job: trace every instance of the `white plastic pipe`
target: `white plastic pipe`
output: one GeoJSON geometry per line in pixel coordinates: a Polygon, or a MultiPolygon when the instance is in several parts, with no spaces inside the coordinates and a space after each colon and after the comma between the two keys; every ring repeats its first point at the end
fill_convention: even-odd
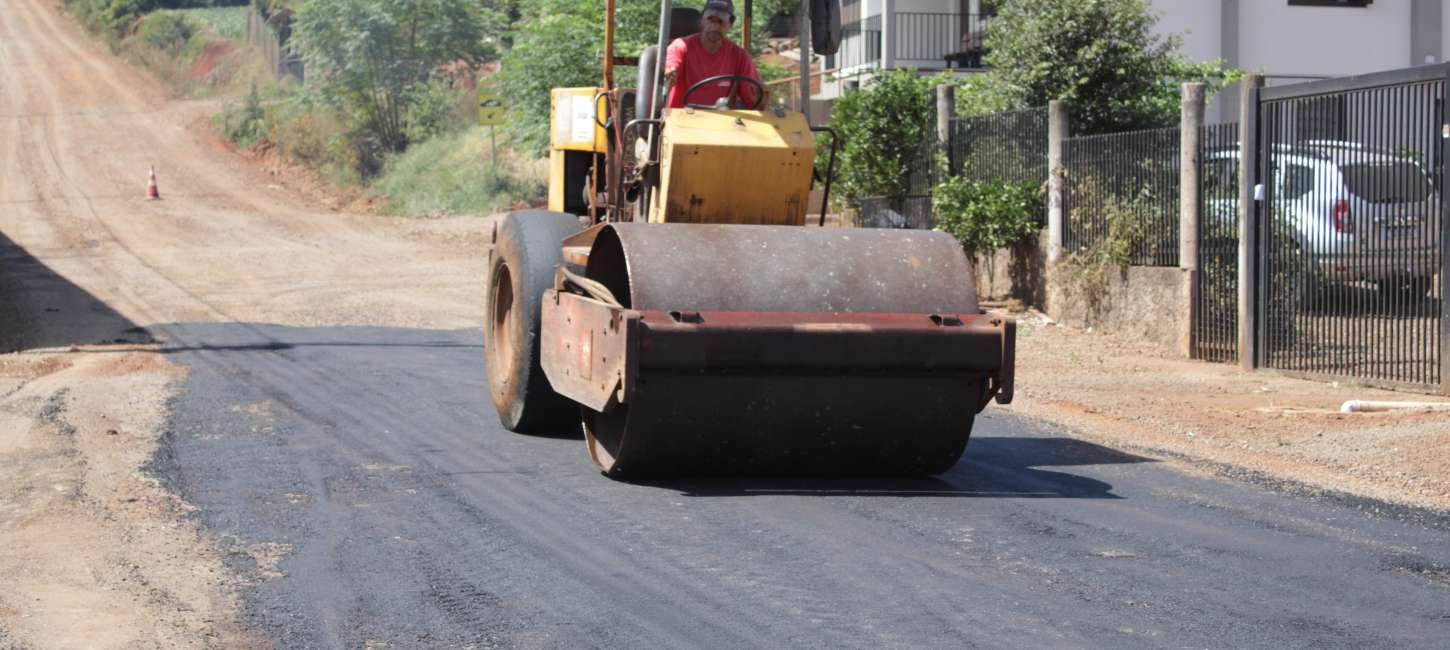
{"type": "Polygon", "coordinates": [[[1394,402],[1351,400],[1344,403],[1340,409],[1340,413],[1355,413],[1378,412],[1401,410],[1408,410],[1430,412],[1450,412],[1450,402],[1394,402]]]}

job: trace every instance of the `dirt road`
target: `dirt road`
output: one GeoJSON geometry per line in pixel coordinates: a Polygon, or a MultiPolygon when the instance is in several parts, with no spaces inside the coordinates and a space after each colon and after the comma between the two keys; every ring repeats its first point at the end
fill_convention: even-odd
{"type": "Polygon", "coordinates": [[[477,321],[470,293],[479,272],[478,258],[465,247],[440,245],[432,240],[457,239],[456,227],[445,225],[436,238],[429,223],[400,225],[312,208],[211,141],[205,104],[167,101],[161,87],[104,53],[46,0],[5,0],[0,5],[0,279],[0,350],[25,350],[0,358],[0,549],[0,638],[37,646],[124,646],[155,641],[164,646],[252,645],[235,625],[238,587],[247,579],[226,567],[239,554],[268,555],[268,546],[220,549],[213,537],[182,516],[190,510],[141,469],[154,453],[183,370],[152,351],[155,347],[201,345],[152,326],[180,322],[263,322],[313,326],[381,324],[415,327],[463,327],[477,321]],[[157,169],[164,201],[143,201],[147,168],[157,169]]]}
{"type": "Polygon", "coordinates": [[[0,356],[0,644],[43,647],[1113,646],[1350,646],[1443,647],[1450,636],[1450,523],[1428,513],[1339,497],[1313,499],[1182,471],[1182,466],[1089,443],[1002,410],[983,419],[965,461],[932,480],[613,482],[598,476],[574,433],[529,438],[500,431],[487,402],[478,336],[484,219],[397,221],[332,212],[228,154],[206,131],[207,105],[165,101],[160,89],[95,47],[43,0],[2,0],[0,31],[0,347],[20,353],[0,356]],[[143,201],[146,168],[155,164],[164,201],[143,201]]]}

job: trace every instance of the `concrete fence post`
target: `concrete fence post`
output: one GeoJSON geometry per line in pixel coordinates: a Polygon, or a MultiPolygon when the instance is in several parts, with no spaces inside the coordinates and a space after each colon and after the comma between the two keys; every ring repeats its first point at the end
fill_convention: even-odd
{"type": "Polygon", "coordinates": [[[1258,233],[1256,187],[1258,181],[1257,158],[1259,147],[1258,109],[1259,89],[1264,86],[1264,76],[1257,74],[1246,74],[1241,81],[1239,146],[1240,144],[1238,210],[1239,214],[1238,333],[1238,350],[1239,364],[1242,369],[1251,370],[1257,367],[1258,351],[1256,334],[1257,326],[1257,237],[1258,233]]]}
{"type": "Polygon", "coordinates": [[[946,84],[936,85],[936,106],[937,118],[936,129],[939,151],[945,158],[948,165],[947,169],[949,174],[955,171],[955,162],[952,158],[954,154],[952,121],[955,117],[955,103],[954,86],[946,84]]]}
{"type": "Polygon", "coordinates": [[[1065,177],[1064,155],[1069,134],[1069,119],[1070,105],[1064,101],[1053,100],[1049,102],[1048,149],[1048,245],[1046,255],[1047,266],[1051,267],[1062,260],[1065,223],[1064,205],[1065,177]]]}
{"type": "Polygon", "coordinates": [[[1196,325],[1198,318],[1198,301],[1201,279],[1199,272],[1199,238],[1201,215],[1200,143],[1202,126],[1205,118],[1205,83],[1184,83],[1182,87],[1180,137],[1180,200],[1179,267],[1183,271],[1184,285],[1183,304],[1179,312],[1184,316],[1180,334],[1181,350],[1186,358],[1196,358],[1196,325]]]}

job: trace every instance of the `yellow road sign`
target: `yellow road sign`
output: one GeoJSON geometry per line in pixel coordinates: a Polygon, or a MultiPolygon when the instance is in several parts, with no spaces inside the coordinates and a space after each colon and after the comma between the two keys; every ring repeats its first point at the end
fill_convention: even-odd
{"type": "Polygon", "coordinates": [[[478,101],[479,117],[479,125],[486,126],[495,126],[504,124],[505,108],[501,99],[496,93],[483,88],[479,93],[478,101]]]}

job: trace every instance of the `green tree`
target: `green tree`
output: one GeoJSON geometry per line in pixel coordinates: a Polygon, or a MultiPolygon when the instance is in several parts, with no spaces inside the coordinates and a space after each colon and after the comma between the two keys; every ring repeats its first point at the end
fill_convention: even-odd
{"type": "Polygon", "coordinates": [[[407,121],[411,105],[427,95],[425,87],[433,70],[442,64],[455,61],[478,62],[493,53],[485,37],[489,18],[497,20],[497,13],[471,0],[307,0],[296,15],[292,43],[309,68],[309,77],[319,80],[324,94],[333,101],[384,151],[402,151],[408,144],[410,131],[416,130],[407,121]]]}
{"type": "Polygon", "coordinates": [[[1204,81],[1215,91],[1236,77],[1236,72],[1222,69],[1221,62],[1192,64],[1177,52],[1182,40],[1177,36],[1159,37],[1154,32],[1157,21],[1146,0],[1003,0],[986,36],[988,79],[964,93],[958,107],[972,111],[976,102],[998,109],[1005,103],[1022,108],[1046,105],[1049,100],[1060,99],[1071,101],[1074,133],[1093,134],[1173,125],[1179,112],[1179,82],[1204,81]]]}
{"type": "Polygon", "coordinates": [[[872,196],[900,197],[908,193],[913,167],[922,164],[922,144],[935,138],[930,129],[934,112],[928,91],[939,79],[923,77],[911,70],[892,70],[837,101],[830,121],[841,137],[842,145],[838,160],[837,179],[842,196],[849,202],[872,196]]]}

